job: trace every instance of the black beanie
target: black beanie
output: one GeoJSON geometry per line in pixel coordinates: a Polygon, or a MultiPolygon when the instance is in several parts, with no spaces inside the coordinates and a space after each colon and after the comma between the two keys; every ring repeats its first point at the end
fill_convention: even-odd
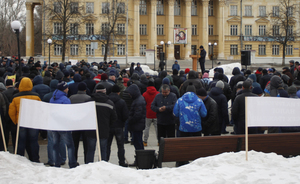
{"type": "Polygon", "coordinates": [[[12,86],[13,85],[13,81],[11,79],[7,79],[6,82],[6,86],[12,86]]]}
{"type": "Polygon", "coordinates": [[[154,82],[150,80],[148,82],[148,86],[154,86],[154,82]]]}
{"type": "Polygon", "coordinates": [[[178,70],[176,69],[173,70],[173,75],[178,75],[178,70]]]}
{"type": "Polygon", "coordinates": [[[115,93],[119,93],[120,91],[120,89],[118,85],[114,85],[112,88],[112,92],[115,93]]]}
{"type": "Polygon", "coordinates": [[[201,88],[197,90],[196,93],[198,96],[207,96],[207,91],[203,88],[201,88]]]}
{"type": "Polygon", "coordinates": [[[78,91],[84,91],[88,88],[87,87],[86,83],[82,82],[81,81],[78,85],[78,91]]]}
{"type": "Polygon", "coordinates": [[[192,84],[194,83],[189,83],[189,84],[186,89],[186,92],[192,92],[196,93],[196,89],[194,85],[192,84]]]}

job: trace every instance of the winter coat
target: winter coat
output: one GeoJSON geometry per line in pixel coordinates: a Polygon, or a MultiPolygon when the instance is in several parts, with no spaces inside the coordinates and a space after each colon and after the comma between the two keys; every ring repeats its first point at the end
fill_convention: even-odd
{"type": "Polygon", "coordinates": [[[268,74],[266,74],[262,76],[260,80],[260,84],[263,91],[264,91],[265,88],[267,84],[270,80],[272,76],[268,74]]]}
{"type": "Polygon", "coordinates": [[[131,131],[143,131],[145,128],[146,109],[146,103],[144,98],[140,93],[138,89],[138,86],[134,84],[132,84],[124,91],[127,91],[129,93],[133,100],[132,105],[131,103],[131,108],[129,112],[128,125],[129,123],[128,129],[131,131]]]}
{"type": "Polygon", "coordinates": [[[198,80],[198,73],[194,71],[190,71],[188,77],[188,79],[184,82],[180,88],[180,96],[183,96],[186,91],[186,89],[190,83],[193,83],[194,87],[195,85],[196,90],[200,89],[202,87],[202,83],[198,80]]]}
{"type": "Polygon", "coordinates": [[[78,90],[78,84],[82,81],[81,76],[80,74],[75,74],[73,80],[74,78],[74,83],[70,84],[69,87],[68,97],[70,97],[72,95],[77,94],[78,90]]]}
{"type": "Polygon", "coordinates": [[[59,81],[55,79],[53,79],[52,81],[51,79],[50,86],[50,92],[44,95],[43,99],[41,100],[44,102],[50,102],[51,97],[52,99],[53,93],[57,88],[57,84],[58,86],[59,81]]]}
{"type": "Polygon", "coordinates": [[[201,118],[202,118],[206,117],[207,113],[206,107],[205,106],[202,100],[197,97],[195,93],[191,92],[186,92],[182,97],[178,99],[174,107],[173,112],[176,117],[179,117],[180,123],[179,130],[183,132],[198,132],[202,130],[201,122],[201,118]]]}
{"type": "Polygon", "coordinates": [[[21,81],[19,87],[19,93],[15,94],[13,97],[12,103],[10,104],[9,109],[9,115],[14,124],[17,124],[18,122],[19,112],[20,102],[22,98],[41,101],[41,100],[38,94],[34,92],[32,92],[33,85],[30,79],[26,77],[23,77],[21,81]]]}
{"type": "Polygon", "coordinates": [[[166,71],[162,71],[159,76],[159,77],[154,80],[155,87],[158,92],[160,88],[161,87],[163,78],[165,78],[167,76],[167,72],[166,71]]]}
{"type": "Polygon", "coordinates": [[[233,89],[237,82],[238,81],[235,81],[238,76],[243,76],[241,73],[240,69],[237,67],[235,67],[232,72],[232,75],[235,75],[231,77],[229,84],[231,89],[233,89]]]}
{"type": "Polygon", "coordinates": [[[257,82],[256,75],[254,74],[249,75],[249,78],[252,79],[253,83],[252,84],[253,88],[258,87],[262,88],[261,87],[261,85],[257,82]]]}
{"type": "MultiPolygon", "coordinates": [[[[232,116],[232,118],[236,127],[236,134],[245,134],[245,97],[252,96],[258,96],[250,91],[252,90],[247,89],[243,89],[245,90],[242,90],[242,94],[238,95],[235,99],[234,103],[233,103],[231,112],[232,116]]],[[[249,128],[248,129],[250,134],[257,133],[257,128],[253,127],[249,128]]]]}
{"type": "Polygon", "coordinates": [[[175,94],[170,92],[168,96],[163,96],[162,93],[157,94],[152,103],[151,104],[151,108],[155,113],[156,111],[157,120],[157,124],[164,125],[168,125],[175,124],[173,113],[173,109],[175,104],[177,100],[177,98],[175,94]],[[159,108],[163,106],[167,107],[166,108],[166,110],[162,112],[159,111],[159,108]]]}
{"type": "Polygon", "coordinates": [[[34,77],[33,81],[34,87],[33,85],[32,91],[38,93],[40,97],[40,99],[43,99],[44,95],[50,92],[50,87],[44,84],[43,83],[43,78],[39,75],[38,75],[34,77]]]}
{"type": "Polygon", "coordinates": [[[11,103],[13,98],[13,94],[15,90],[15,88],[13,87],[8,87],[10,88],[6,88],[8,89],[2,92],[2,94],[4,94],[7,98],[9,102],[10,103],[11,103]]]}
{"type": "Polygon", "coordinates": [[[117,116],[115,107],[113,102],[109,99],[107,95],[101,92],[99,92],[91,95],[91,98],[87,101],[95,101],[96,107],[97,121],[98,125],[99,135],[100,139],[106,139],[109,137],[109,133],[110,127],[113,123],[117,121],[117,116]]]}
{"type": "Polygon", "coordinates": [[[97,76],[92,79],[96,82],[97,85],[101,80],[101,74],[98,74],[97,76]]]}
{"type": "Polygon", "coordinates": [[[229,124],[228,106],[227,100],[225,95],[223,94],[223,90],[221,88],[217,87],[213,87],[210,92],[209,95],[217,104],[218,106],[218,116],[220,129],[219,130],[221,134],[221,128],[224,120],[225,122],[225,124],[229,124]]]}
{"type": "Polygon", "coordinates": [[[212,81],[208,78],[202,78],[201,80],[203,84],[204,89],[207,91],[209,90],[209,85],[212,81]]]}
{"type": "Polygon", "coordinates": [[[271,78],[270,83],[270,96],[275,97],[279,96],[278,95],[278,88],[283,87],[283,83],[282,79],[278,76],[275,75],[271,78]]]}
{"type": "Polygon", "coordinates": [[[151,104],[153,101],[156,95],[159,94],[159,93],[154,86],[150,86],[146,88],[148,89],[147,90],[144,94],[143,92],[143,97],[145,98],[146,104],[146,118],[152,119],[156,119],[157,118],[156,113],[157,112],[154,112],[151,108],[151,104]]]}
{"type": "Polygon", "coordinates": [[[106,80],[102,81],[104,80],[101,81],[97,84],[95,86],[93,91],[95,94],[96,89],[99,84],[101,84],[105,87],[106,91],[106,93],[108,96],[111,92],[113,85],[106,80]]]}
{"type": "Polygon", "coordinates": [[[288,78],[290,78],[288,82],[287,81],[288,86],[291,86],[293,84],[294,80],[292,73],[288,70],[286,71],[285,71],[282,73],[288,76],[290,77],[288,78]]]}
{"type": "Polygon", "coordinates": [[[136,67],[133,72],[133,73],[137,73],[140,77],[143,73],[144,75],[144,72],[141,67],[136,67]]]}
{"type": "Polygon", "coordinates": [[[176,85],[178,89],[179,89],[181,85],[185,80],[186,79],[177,75],[172,75],[173,80],[175,87],[176,85]]]}
{"type": "Polygon", "coordinates": [[[202,132],[206,135],[212,134],[213,135],[219,134],[220,130],[220,128],[218,116],[218,106],[216,102],[209,96],[207,96],[203,101],[207,110],[207,116],[204,118],[202,118],[202,132]]]}
{"type": "Polygon", "coordinates": [[[110,93],[109,95],[109,99],[114,103],[116,110],[117,116],[117,120],[113,122],[110,126],[110,128],[123,128],[125,126],[125,122],[128,118],[129,111],[128,111],[126,103],[122,98],[121,100],[120,96],[116,93],[110,93]]]}
{"type": "Polygon", "coordinates": [[[180,71],[180,65],[178,64],[173,64],[172,66],[172,70],[177,69],[177,71],[180,71]]]}
{"type": "Polygon", "coordinates": [[[140,83],[141,94],[145,93],[147,89],[148,85],[148,80],[144,74],[141,76],[140,83]]]}
{"type": "Polygon", "coordinates": [[[93,79],[89,78],[88,78],[82,82],[86,83],[87,87],[88,88],[90,92],[92,92],[96,84],[96,83],[93,79]]]}
{"type": "Polygon", "coordinates": [[[51,99],[50,98],[50,103],[61,104],[71,104],[71,102],[69,98],[68,98],[66,93],[60,90],[56,89],[53,93],[53,95],[51,99]]]}
{"type": "Polygon", "coordinates": [[[70,97],[71,104],[82,103],[87,102],[90,98],[90,96],[86,94],[86,91],[78,91],[77,94],[75,94],[71,96],[70,97]]]}
{"type": "Polygon", "coordinates": [[[205,62],[206,52],[204,49],[200,51],[200,56],[202,57],[199,58],[199,62],[205,62]]]}

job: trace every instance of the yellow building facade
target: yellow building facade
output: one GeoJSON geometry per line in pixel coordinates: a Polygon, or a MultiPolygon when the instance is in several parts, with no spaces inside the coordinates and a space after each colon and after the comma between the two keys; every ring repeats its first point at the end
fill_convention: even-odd
{"type": "MultiPolygon", "coordinates": [[[[127,49],[129,57],[139,57],[144,56],[147,49],[155,49],[158,60],[160,52],[165,52],[167,60],[184,59],[190,59],[190,55],[198,53],[199,46],[203,45],[207,52],[207,56],[213,55],[215,59],[237,60],[241,59],[240,50],[254,50],[256,58],[264,59],[265,58],[282,58],[282,47],[272,39],[267,39],[266,35],[274,29],[273,24],[274,18],[279,12],[280,0],[195,0],[127,0],[119,2],[124,3],[124,16],[127,16],[127,4],[128,6],[128,17],[129,21],[128,30],[128,48],[126,46],[126,22],[122,21],[118,22],[116,29],[120,29],[124,34],[122,38],[114,40],[109,53],[115,57],[125,57],[127,49]],[[178,41],[177,33],[182,30],[185,34],[184,39],[178,41]],[[165,44],[160,44],[162,40],[165,44]],[[166,44],[170,41],[170,45],[166,44]]],[[[111,9],[107,3],[111,3],[113,1],[101,0],[79,0],[74,2],[78,2],[81,7],[83,12],[82,19],[88,19],[79,26],[77,34],[83,36],[76,40],[69,41],[67,47],[66,56],[70,59],[83,59],[93,56],[93,52],[90,49],[91,42],[98,42],[98,49],[95,50],[95,57],[102,58],[104,53],[102,43],[91,38],[94,35],[101,37],[100,33],[103,26],[107,20],[103,19],[102,15],[106,13],[105,8],[111,9]],[[93,28],[92,32],[89,32],[91,24],[93,28]]],[[[54,0],[27,0],[26,5],[26,56],[30,56],[34,55],[33,44],[33,13],[35,5],[54,4],[54,0]]],[[[300,4],[299,0],[290,1],[294,5],[291,9],[292,20],[290,24],[291,33],[295,35],[292,41],[288,42],[286,50],[286,57],[297,58],[300,56],[300,43],[296,34],[300,27],[298,8],[300,4]]],[[[45,34],[44,40],[51,38],[54,42],[51,47],[50,55],[54,58],[59,58],[61,46],[60,40],[55,37],[55,32],[58,28],[55,20],[51,19],[46,15],[44,21],[47,28],[43,29],[45,34]]],[[[43,47],[46,58],[48,55],[48,45],[46,41],[43,47]]]]}

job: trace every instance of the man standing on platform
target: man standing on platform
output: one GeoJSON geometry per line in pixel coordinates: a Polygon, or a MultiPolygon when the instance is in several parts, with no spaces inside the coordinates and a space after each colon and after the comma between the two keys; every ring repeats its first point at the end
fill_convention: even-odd
{"type": "Polygon", "coordinates": [[[204,74],[205,68],[205,62],[206,52],[201,44],[200,49],[200,56],[199,61],[201,69],[202,74],[204,74]]]}

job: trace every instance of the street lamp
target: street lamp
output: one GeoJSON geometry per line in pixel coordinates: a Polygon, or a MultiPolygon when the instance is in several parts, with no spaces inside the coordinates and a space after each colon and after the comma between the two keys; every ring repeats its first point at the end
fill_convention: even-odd
{"type": "Polygon", "coordinates": [[[161,41],[160,43],[161,45],[165,44],[165,69],[167,72],[167,48],[171,43],[171,41],[169,41],[165,43],[163,42],[165,41],[161,41]]]}
{"type": "Polygon", "coordinates": [[[22,67],[21,62],[20,51],[19,36],[20,31],[22,30],[20,21],[14,20],[16,21],[11,22],[11,28],[13,29],[17,36],[18,53],[19,67],[19,78],[21,78],[22,74],[22,67]]]}
{"type": "Polygon", "coordinates": [[[155,48],[157,48],[159,46],[155,44],[154,47],[154,72],[155,70],[155,65],[156,67],[155,62],[156,57],[155,52],[155,48]]]}
{"type": "Polygon", "coordinates": [[[52,43],[52,39],[49,38],[47,41],[47,42],[49,45],[49,67],[50,65],[50,46],[52,43]]]}
{"type": "Polygon", "coordinates": [[[213,45],[210,41],[209,44],[208,42],[209,46],[212,46],[212,58],[211,56],[212,64],[212,69],[213,67],[213,56],[214,46],[217,46],[217,42],[214,42],[213,45]]]}

